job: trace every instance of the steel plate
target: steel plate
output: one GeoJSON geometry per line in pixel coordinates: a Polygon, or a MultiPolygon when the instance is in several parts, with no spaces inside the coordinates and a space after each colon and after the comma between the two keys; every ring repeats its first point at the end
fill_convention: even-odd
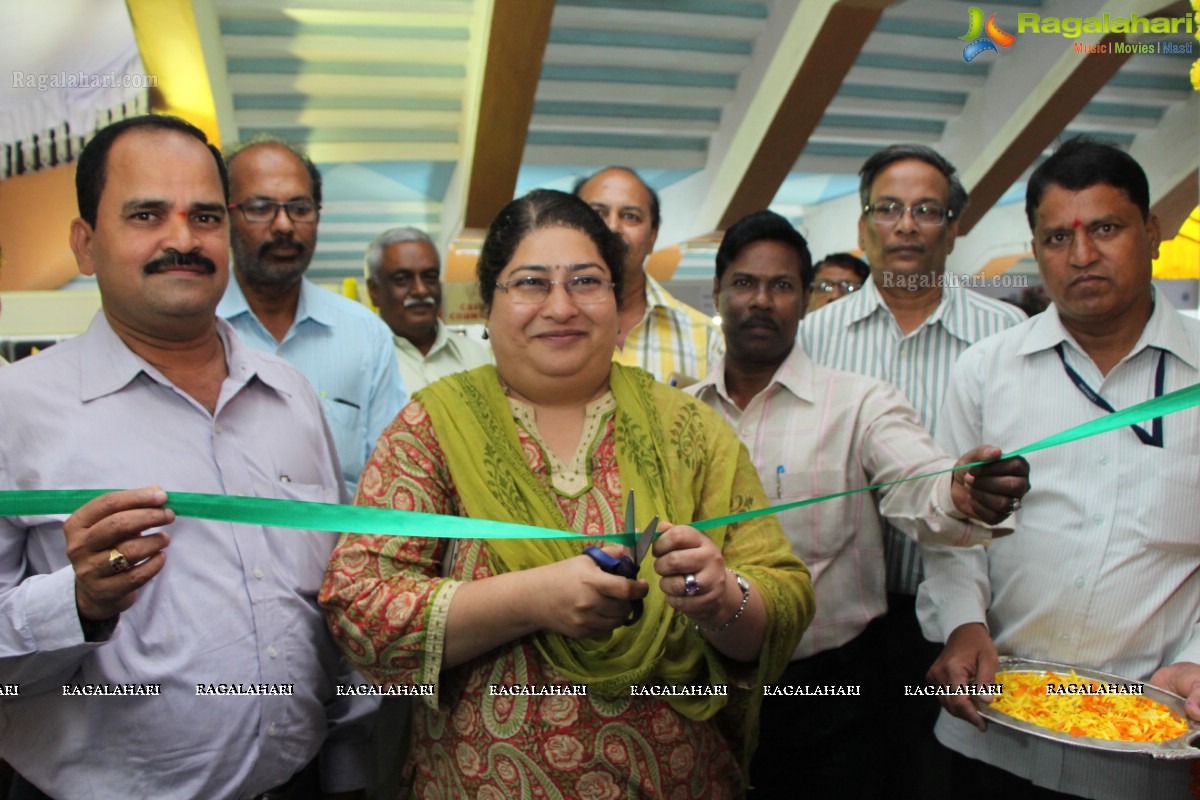
{"type": "MultiPolygon", "coordinates": [[[[1189,719],[1189,731],[1180,737],[1160,743],[1113,741],[1079,736],[1057,731],[1015,718],[982,701],[976,701],[980,713],[987,721],[1037,737],[1080,747],[1114,753],[1128,753],[1146,755],[1160,759],[1200,759],[1200,724],[1189,719]]],[[[1143,695],[1161,703],[1186,719],[1185,698],[1154,686],[1096,670],[1059,663],[1038,661],[1002,655],[996,672],[1020,672],[1041,674],[1049,670],[1066,676],[1072,669],[1079,678],[1100,683],[1115,683],[1144,686],[1143,695]]]]}

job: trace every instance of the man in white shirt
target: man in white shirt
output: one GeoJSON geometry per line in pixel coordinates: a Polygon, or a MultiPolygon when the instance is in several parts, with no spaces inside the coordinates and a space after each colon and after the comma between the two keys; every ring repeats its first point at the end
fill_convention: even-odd
{"type": "MultiPolygon", "coordinates": [[[[936,684],[993,684],[1000,654],[1089,668],[1152,683],[1187,697],[1187,715],[1200,720],[1200,538],[1195,534],[1200,511],[1200,410],[1193,409],[1029,455],[1038,479],[1019,515],[1019,533],[987,548],[924,548],[926,573],[917,606],[927,637],[947,644],[928,674],[936,684]]],[[[1110,145],[1073,138],[1039,166],[1028,183],[1026,211],[1033,234],[1032,245],[1051,307],[1032,319],[971,348],[958,360],[938,439],[946,447],[983,437],[1007,450],[1200,381],[1200,323],[1176,312],[1151,286],[1151,264],[1159,249],[1159,222],[1149,211],[1149,187],[1143,170],[1129,155],[1110,145]]],[[[1189,770],[1185,763],[1100,753],[985,724],[973,703],[947,697],[935,731],[939,741],[958,753],[953,772],[955,788],[975,798],[1010,797],[1166,798],[1188,796],[1189,770]]]]}
{"type": "Polygon", "coordinates": [[[384,231],[372,241],[366,253],[367,285],[371,301],[379,310],[380,316],[393,333],[400,370],[406,389],[411,393],[447,375],[492,363],[491,354],[487,348],[464,335],[450,333],[439,317],[441,302],[440,260],[433,242],[423,231],[412,227],[398,227],[384,231]]]}
{"type": "MultiPolygon", "coordinates": [[[[782,687],[852,686],[861,690],[857,696],[764,696],[758,750],[751,768],[752,785],[766,797],[791,797],[801,775],[805,792],[813,797],[882,798],[891,781],[883,770],[861,768],[861,753],[846,744],[870,728],[891,688],[878,680],[878,659],[883,649],[878,622],[887,611],[882,515],[914,539],[960,545],[985,543],[1012,530],[972,522],[1000,523],[1028,487],[1026,463],[1018,458],[978,469],[969,487],[966,471],[907,482],[778,514],[794,551],[810,566],[817,598],[817,613],[778,684],[782,687]]],[[[713,299],[720,312],[728,349],[707,378],[686,390],[722,413],[746,445],[773,502],[780,503],[854,490],[946,469],[954,463],[921,426],[913,409],[896,388],[880,380],[814,364],[795,340],[796,329],[806,310],[813,269],[806,242],[784,217],[762,210],[729,227],[717,252],[713,299]]],[[[999,456],[995,448],[979,447],[964,455],[962,464],[999,456]]]]}

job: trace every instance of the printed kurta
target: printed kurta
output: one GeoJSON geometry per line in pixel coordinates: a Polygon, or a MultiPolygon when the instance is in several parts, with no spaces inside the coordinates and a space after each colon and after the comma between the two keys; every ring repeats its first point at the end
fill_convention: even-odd
{"type": "MultiPolygon", "coordinates": [[[[532,637],[516,640],[455,668],[441,669],[446,616],[454,591],[466,580],[480,580],[496,573],[486,545],[480,540],[461,540],[452,548],[445,539],[371,537],[346,535],[333,555],[322,595],[335,635],[352,660],[372,682],[380,684],[436,684],[436,694],[417,706],[408,775],[416,798],[526,797],[610,799],[634,796],[677,799],[742,797],[745,787],[739,766],[743,722],[749,710],[750,688],[780,669],[791,651],[758,668],[728,662],[730,702],[709,721],[692,720],[660,697],[603,697],[599,694],[536,697],[494,695],[491,686],[572,686],[543,658],[532,637]]],[[[623,489],[617,463],[613,398],[607,395],[589,406],[582,442],[571,463],[564,464],[539,437],[531,408],[510,400],[521,449],[535,478],[550,488],[570,528],[595,537],[623,526],[623,489]]],[[[409,404],[382,438],[363,476],[359,504],[461,516],[465,510],[428,413],[419,400],[409,404]]],[[[746,561],[768,608],[801,630],[811,617],[812,593],[806,570],[790,554],[774,519],[769,517],[732,527],[724,549],[726,563],[739,570],[746,561]]],[[[736,470],[737,502],[763,505],[766,499],[743,447],[737,465],[721,464],[716,471],[736,470]]],[[[669,624],[691,626],[690,620],[675,614],[669,624]]],[[[697,633],[694,647],[710,647],[697,633]]]]}

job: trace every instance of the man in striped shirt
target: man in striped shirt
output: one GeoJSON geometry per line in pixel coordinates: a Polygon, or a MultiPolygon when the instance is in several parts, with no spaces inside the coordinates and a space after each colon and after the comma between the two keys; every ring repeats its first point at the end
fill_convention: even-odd
{"type": "MultiPolygon", "coordinates": [[[[899,483],[778,514],[793,549],[812,570],[818,611],[771,696],[763,697],[758,751],[751,766],[751,782],[763,797],[791,797],[800,774],[808,796],[824,798],[882,799],[892,779],[883,770],[861,769],[861,752],[846,744],[870,729],[891,689],[878,681],[880,623],[886,611],[882,520],[884,516],[917,540],[960,545],[984,543],[1013,529],[988,527],[1007,518],[1012,500],[1028,490],[1027,465],[1019,458],[978,469],[970,486],[964,472],[899,483]],[[829,686],[852,687],[853,695],[798,697],[793,690],[829,686]]],[[[795,342],[796,328],[806,309],[813,270],[807,243],[785,218],[762,210],[730,226],[718,250],[714,300],[720,312],[728,349],[706,379],[686,390],[722,414],[746,445],[773,503],[783,503],[898,481],[948,468],[955,461],[936,446],[899,390],[883,381],[814,364],[795,342]]],[[[975,447],[960,462],[971,463],[1000,455],[995,448],[975,447]]]]}
{"type": "MultiPolygon", "coordinates": [[[[859,242],[871,268],[871,277],[861,291],[808,315],[800,325],[799,340],[804,350],[819,364],[883,379],[900,389],[917,411],[923,425],[937,435],[936,416],[949,385],[950,372],[959,354],[975,342],[1024,320],[1021,310],[945,281],[945,262],[954,245],[959,219],[968,201],[954,167],[930,147],[902,144],[885,148],[868,158],[860,172],[859,242]]],[[[889,526],[885,539],[889,612],[885,620],[888,659],[882,664],[894,684],[895,707],[880,710],[893,723],[907,726],[894,732],[882,768],[888,770],[901,797],[914,793],[920,782],[920,762],[938,752],[931,733],[938,705],[903,696],[903,687],[920,683],[939,649],[924,640],[915,616],[915,594],[922,573],[918,548],[910,539],[889,526]]]]}
{"type": "Polygon", "coordinates": [[[705,377],[712,362],[723,353],[723,339],[720,331],[706,315],[674,298],[644,270],[644,263],[654,248],[661,220],[659,202],[656,192],[633,170],[623,167],[609,167],[577,182],[574,193],[594,208],[611,229],[621,236],[627,248],[619,323],[618,347],[613,360],[648,370],[659,380],[679,386],[685,386],[705,377]]]}

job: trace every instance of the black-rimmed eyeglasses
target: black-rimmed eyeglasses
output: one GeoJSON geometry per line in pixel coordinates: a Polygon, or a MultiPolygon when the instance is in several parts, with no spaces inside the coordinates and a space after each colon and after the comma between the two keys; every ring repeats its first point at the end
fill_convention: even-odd
{"type": "Polygon", "coordinates": [[[313,223],[317,220],[320,206],[309,200],[297,200],[286,202],[279,202],[264,200],[253,200],[242,203],[228,205],[228,209],[238,209],[247,222],[254,223],[274,222],[281,208],[292,222],[298,224],[308,224],[313,223]]]}

